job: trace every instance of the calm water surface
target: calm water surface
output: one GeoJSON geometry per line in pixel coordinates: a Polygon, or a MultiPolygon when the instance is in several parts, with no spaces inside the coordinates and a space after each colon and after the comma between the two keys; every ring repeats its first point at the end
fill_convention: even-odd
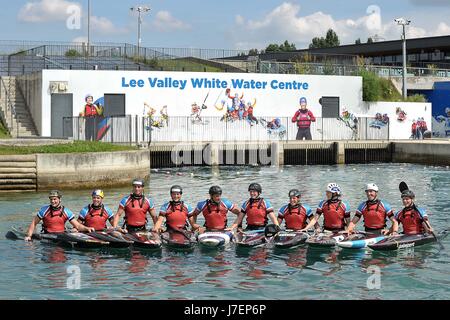
{"type": "MultiPolygon", "coordinates": [[[[338,249],[312,249],[304,246],[285,251],[262,248],[238,251],[233,245],[219,250],[205,251],[197,248],[192,252],[173,252],[164,248],[159,252],[125,249],[71,250],[44,244],[5,240],[5,235],[11,226],[26,226],[39,208],[47,203],[47,193],[1,195],[0,224],[0,299],[350,299],[450,299],[450,236],[443,241],[444,249],[435,244],[398,252],[380,253],[367,250],[353,251],[338,249]],[[381,268],[381,286],[379,290],[367,289],[368,269],[371,265],[381,268]],[[81,288],[76,290],[67,289],[68,271],[69,266],[78,266],[81,271],[81,288]]],[[[403,164],[374,164],[368,165],[325,166],[299,166],[285,167],[281,170],[272,168],[231,167],[213,171],[208,168],[190,168],[161,170],[152,173],[149,191],[158,208],[169,198],[168,189],[173,183],[184,186],[184,200],[194,206],[198,201],[206,199],[209,186],[219,184],[224,190],[224,196],[240,205],[247,197],[247,187],[250,182],[260,182],[263,187],[263,196],[270,200],[277,211],[286,202],[288,190],[296,186],[304,193],[303,202],[315,208],[324,195],[324,188],[328,182],[336,182],[341,185],[345,196],[352,206],[352,215],[357,204],[365,199],[364,184],[371,181],[379,185],[381,198],[391,203],[395,210],[400,208],[398,185],[404,179],[416,193],[418,204],[426,209],[436,230],[449,229],[450,199],[449,194],[450,168],[403,164]]],[[[90,190],[64,191],[63,204],[76,213],[90,201],[90,190]]],[[[129,188],[105,190],[105,203],[115,211],[122,196],[131,193],[129,188]]]]}

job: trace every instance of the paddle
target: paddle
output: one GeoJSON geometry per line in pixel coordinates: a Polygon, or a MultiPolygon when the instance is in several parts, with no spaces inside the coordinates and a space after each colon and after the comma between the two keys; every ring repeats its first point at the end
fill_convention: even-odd
{"type": "Polygon", "coordinates": [[[265,227],[264,232],[264,234],[266,238],[271,238],[273,237],[281,231],[280,227],[277,225],[273,224],[269,224],[265,227]]]}

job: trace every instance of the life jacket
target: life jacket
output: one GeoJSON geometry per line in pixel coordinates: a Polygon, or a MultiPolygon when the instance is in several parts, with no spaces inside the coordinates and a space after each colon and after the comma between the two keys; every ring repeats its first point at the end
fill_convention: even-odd
{"type": "Polygon", "coordinates": [[[383,206],[380,206],[381,201],[378,200],[374,203],[366,202],[366,206],[361,212],[364,218],[364,224],[367,229],[372,229],[376,230],[379,229],[383,229],[386,225],[386,221],[387,213],[383,206]]]}
{"type": "Polygon", "coordinates": [[[183,201],[178,203],[171,201],[167,209],[166,214],[166,226],[169,228],[178,228],[182,229],[185,228],[187,219],[188,219],[188,211],[183,201]]]}
{"type": "Polygon", "coordinates": [[[331,200],[327,200],[326,205],[322,207],[324,219],[324,229],[332,231],[341,230],[345,229],[345,208],[341,205],[343,201],[332,202],[331,200]]]}
{"type": "Polygon", "coordinates": [[[267,209],[265,205],[263,197],[259,199],[249,199],[247,203],[247,205],[245,209],[245,213],[247,217],[247,225],[252,226],[263,226],[267,225],[267,209]]]}
{"type": "Polygon", "coordinates": [[[207,230],[222,230],[226,228],[227,224],[227,217],[228,209],[221,201],[219,205],[214,203],[209,199],[208,199],[205,207],[202,211],[205,219],[205,226],[207,230]]]}
{"type": "Polygon", "coordinates": [[[95,208],[90,204],[89,204],[87,213],[84,220],[84,224],[86,227],[90,227],[95,228],[96,232],[97,231],[103,230],[107,228],[106,223],[108,219],[108,214],[105,209],[103,203],[100,208],[95,208]]]}
{"type": "Polygon", "coordinates": [[[96,116],[98,115],[96,107],[94,104],[88,105],[90,104],[86,104],[85,107],[85,111],[84,113],[85,117],[89,117],[96,116]]]}
{"type": "Polygon", "coordinates": [[[311,120],[309,119],[308,118],[309,114],[309,110],[306,110],[306,112],[299,111],[298,113],[297,120],[297,124],[298,128],[309,128],[311,124],[311,120]]]}
{"type": "Polygon", "coordinates": [[[150,209],[149,204],[144,195],[140,198],[136,198],[132,193],[128,199],[124,207],[126,225],[133,227],[140,227],[145,226],[147,221],[146,214],[150,209]]]}
{"type": "Polygon", "coordinates": [[[65,208],[62,206],[56,209],[53,209],[50,205],[49,207],[44,215],[42,220],[43,224],[42,228],[45,233],[60,233],[65,232],[65,224],[68,219],[66,215],[64,213],[65,208]]]}
{"type": "Polygon", "coordinates": [[[418,211],[415,207],[411,207],[413,208],[404,208],[399,215],[397,219],[402,225],[403,227],[403,233],[406,234],[410,235],[415,234],[419,234],[424,232],[424,229],[422,224],[424,220],[423,219],[418,211]]]}
{"type": "Polygon", "coordinates": [[[288,204],[287,210],[284,215],[285,224],[287,229],[298,230],[305,228],[307,225],[307,219],[306,210],[303,206],[299,204],[296,206],[291,206],[291,204],[288,204]]]}

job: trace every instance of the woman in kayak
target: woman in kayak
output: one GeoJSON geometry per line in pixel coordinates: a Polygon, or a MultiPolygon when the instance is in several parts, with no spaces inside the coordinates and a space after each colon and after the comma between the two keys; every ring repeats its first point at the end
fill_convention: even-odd
{"type": "Polygon", "coordinates": [[[213,186],[209,189],[210,199],[199,202],[193,212],[189,216],[189,220],[194,231],[197,230],[201,233],[208,231],[232,231],[237,228],[238,224],[237,222],[241,213],[236,204],[224,198],[221,198],[222,190],[219,186],[213,186]],[[239,216],[230,228],[227,228],[227,212],[230,211],[239,216]],[[205,219],[204,227],[202,227],[196,223],[197,217],[201,212],[205,219]]]}
{"type": "Polygon", "coordinates": [[[103,204],[104,194],[102,190],[97,189],[92,192],[92,203],[82,209],[79,214],[78,221],[82,224],[88,227],[93,227],[97,231],[102,231],[107,229],[107,222],[108,220],[112,226],[113,224],[114,215],[111,209],[103,204]]]}
{"type": "Polygon", "coordinates": [[[314,216],[305,228],[300,231],[307,231],[317,223],[323,213],[324,219],[323,229],[327,231],[336,232],[344,231],[346,227],[350,222],[350,206],[348,202],[341,199],[342,195],[341,188],[335,183],[329,183],[326,189],[326,195],[327,199],[320,202],[318,207],[314,216]]]}
{"type": "MultiPolygon", "coordinates": [[[[284,219],[285,221],[285,228],[290,230],[299,231],[307,226],[307,221],[313,219],[313,214],[311,208],[307,205],[301,203],[301,192],[297,189],[293,189],[289,191],[289,197],[290,201],[288,204],[281,207],[278,214],[278,221],[280,225],[284,219]]],[[[318,224],[315,225],[319,228],[318,224]]]]}
{"type": "Polygon", "coordinates": [[[68,220],[78,231],[85,232],[92,232],[96,230],[91,227],[87,227],[83,225],[76,221],[72,211],[68,209],[61,205],[61,200],[62,196],[60,192],[55,190],[50,192],[49,195],[50,205],[45,206],[41,208],[37,215],[33,219],[28,229],[26,237],[23,239],[26,241],[30,241],[36,226],[41,220],[43,223],[43,233],[61,233],[65,232],[65,224],[68,220]]]}
{"type": "Polygon", "coordinates": [[[361,218],[364,217],[364,221],[365,231],[370,233],[379,235],[382,234],[386,235],[390,231],[385,229],[386,225],[386,221],[389,217],[393,226],[397,224],[396,230],[398,227],[397,221],[394,218],[394,214],[390,204],[385,201],[378,199],[378,193],[379,189],[377,185],[373,183],[368,183],[365,190],[367,199],[368,200],[361,203],[355,213],[355,215],[348,228],[348,232],[349,234],[353,233],[356,225],[361,218]]]}
{"type": "Polygon", "coordinates": [[[193,213],[192,207],[188,204],[181,200],[183,191],[181,186],[175,185],[170,188],[170,195],[172,200],[162,205],[157,222],[152,229],[153,232],[159,232],[163,231],[161,227],[165,219],[167,231],[174,230],[186,230],[188,225],[188,216],[193,213]]]}
{"type": "Polygon", "coordinates": [[[425,233],[430,233],[434,232],[428,219],[428,215],[426,214],[425,210],[416,206],[414,202],[415,196],[414,192],[410,190],[404,190],[401,195],[402,200],[404,208],[395,214],[395,220],[399,223],[394,225],[393,224],[392,233],[398,233],[398,224],[402,224],[403,230],[403,234],[410,235],[425,233]]]}
{"type": "Polygon", "coordinates": [[[157,218],[153,202],[150,198],[146,198],[144,194],[144,180],[136,179],[132,181],[133,191],[130,195],[124,197],[121,201],[116,215],[114,216],[113,227],[117,228],[121,215],[125,213],[125,225],[128,233],[129,232],[146,231],[147,215],[149,213],[155,225],[157,218]]]}

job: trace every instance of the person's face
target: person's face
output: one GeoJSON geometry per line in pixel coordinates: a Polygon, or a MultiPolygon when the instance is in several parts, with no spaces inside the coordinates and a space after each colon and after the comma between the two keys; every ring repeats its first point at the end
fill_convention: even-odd
{"type": "Polygon", "coordinates": [[[377,192],[373,190],[366,190],[367,199],[370,201],[371,201],[375,200],[377,196],[377,192]]]}
{"type": "Polygon", "coordinates": [[[326,197],[329,201],[332,197],[332,193],[328,191],[326,191],[326,197]]]}
{"type": "Polygon", "coordinates": [[[300,201],[300,197],[295,196],[291,196],[293,197],[290,197],[290,202],[291,206],[293,206],[297,205],[300,201]]]}
{"type": "Polygon", "coordinates": [[[178,192],[172,192],[171,195],[172,200],[176,202],[179,202],[181,200],[182,194],[178,192]]]}
{"type": "Polygon", "coordinates": [[[94,206],[101,206],[102,204],[103,199],[99,196],[92,196],[92,202],[94,206]]]}
{"type": "Polygon", "coordinates": [[[249,193],[251,198],[254,199],[258,198],[259,197],[259,193],[258,192],[254,190],[250,190],[249,193]]]}
{"type": "Polygon", "coordinates": [[[300,105],[302,110],[305,110],[307,108],[307,104],[304,102],[303,101],[300,105]]]}
{"type": "Polygon", "coordinates": [[[220,202],[221,198],[221,195],[219,194],[213,194],[215,195],[211,195],[211,199],[212,201],[217,203],[220,202]]]}
{"type": "Polygon", "coordinates": [[[61,202],[59,197],[49,197],[50,203],[51,206],[54,207],[59,207],[60,203],[61,202]]]}
{"type": "Polygon", "coordinates": [[[142,195],[143,191],[143,186],[141,185],[133,185],[133,193],[136,195],[142,195]]]}
{"type": "Polygon", "coordinates": [[[413,203],[413,199],[408,197],[403,197],[402,200],[403,205],[406,207],[411,207],[413,203]]]}
{"type": "Polygon", "coordinates": [[[86,100],[87,104],[89,104],[89,105],[93,103],[93,98],[92,97],[88,97],[86,100]]]}

